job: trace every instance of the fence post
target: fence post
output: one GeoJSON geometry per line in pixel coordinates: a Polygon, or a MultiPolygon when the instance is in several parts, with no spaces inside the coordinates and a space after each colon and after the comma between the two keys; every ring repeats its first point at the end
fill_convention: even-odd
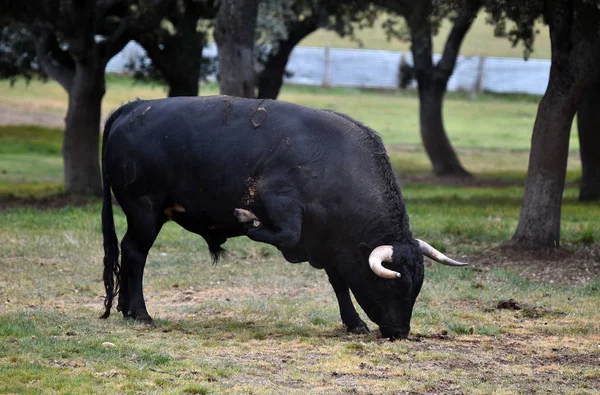
{"type": "Polygon", "coordinates": [[[324,46],[324,70],[323,74],[322,87],[327,88],[331,87],[330,82],[330,46],[326,46],[325,48],[324,46]]]}
{"type": "Polygon", "coordinates": [[[479,61],[477,76],[474,88],[474,93],[477,94],[483,92],[484,83],[484,73],[486,58],[485,56],[480,56],[479,61]]]}

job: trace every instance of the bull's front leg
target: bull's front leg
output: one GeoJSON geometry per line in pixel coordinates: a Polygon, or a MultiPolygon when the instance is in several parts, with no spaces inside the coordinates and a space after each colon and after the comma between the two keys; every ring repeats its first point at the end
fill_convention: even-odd
{"type": "Polygon", "coordinates": [[[360,334],[367,334],[371,332],[365,322],[359,316],[351,300],[349,286],[338,272],[335,267],[324,267],[336,295],[340,311],[341,318],[344,325],[349,333],[360,334]]]}

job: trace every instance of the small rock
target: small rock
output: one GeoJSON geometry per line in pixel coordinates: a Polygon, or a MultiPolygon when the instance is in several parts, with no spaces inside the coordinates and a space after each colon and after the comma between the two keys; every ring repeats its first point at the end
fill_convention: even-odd
{"type": "Polygon", "coordinates": [[[113,343],[109,342],[104,342],[103,341],[102,346],[109,348],[113,348],[117,346],[113,343]]]}

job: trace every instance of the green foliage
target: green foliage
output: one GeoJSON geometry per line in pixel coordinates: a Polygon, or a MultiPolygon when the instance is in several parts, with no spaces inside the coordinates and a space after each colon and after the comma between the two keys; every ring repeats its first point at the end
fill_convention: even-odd
{"type": "Polygon", "coordinates": [[[533,51],[534,42],[539,31],[537,30],[536,23],[541,19],[544,14],[546,3],[541,0],[527,1],[525,2],[517,0],[504,0],[502,1],[492,1],[486,2],[486,11],[488,15],[487,21],[494,26],[494,32],[497,37],[507,38],[514,47],[522,43],[523,45],[523,55],[526,60],[533,51]],[[511,26],[508,22],[512,22],[511,26]]]}
{"type": "Polygon", "coordinates": [[[45,73],[41,70],[39,65],[36,60],[35,40],[33,36],[26,26],[13,20],[3,18],[0,22],[0,80],[5,79],[10,80],[11,84],[15,83],[18,77],[23,77],[28,81],[35,77],[46,78],[45,73]]]}

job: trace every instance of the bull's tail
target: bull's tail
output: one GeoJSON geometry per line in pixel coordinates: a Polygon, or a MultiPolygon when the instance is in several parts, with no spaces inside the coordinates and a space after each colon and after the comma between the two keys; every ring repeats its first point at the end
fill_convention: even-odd
{"type": "Polygon", "coordinates": [[[118,116],[119,110],[118,110],[110,116],[106,123],[103,136],[102,147],[102,166],[103,188],[103,201],[101,218],[102,220],[103,245],[104,249],[104,267],[103,278],[105,290],[105,298],[104,303],[105,311],[101,318],[109,318],[114,298],[118,295],[119,289],[119,274],[120,270],[118,241],[114,223],[111,188],[107,175],[105,160],[105,149],[111,127],[114,121],[118,116]]]}

